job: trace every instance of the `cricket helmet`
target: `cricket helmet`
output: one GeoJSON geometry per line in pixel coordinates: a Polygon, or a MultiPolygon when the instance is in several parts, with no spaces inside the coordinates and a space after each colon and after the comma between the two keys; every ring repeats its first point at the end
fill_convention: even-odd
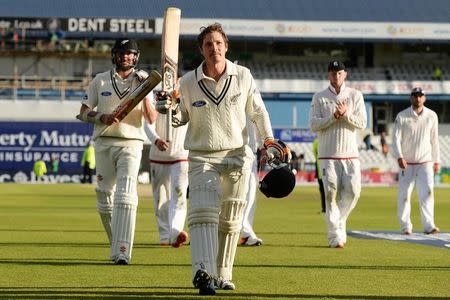
{"type": "Polygon", "coordinates": [[[287,164],[280,164],[269,171],[260,182],[260,191],[267,197],[279,198],[283,198],[287,196],[291,193],[295,186],[296,182],[295,176],[287,164]]]}
{"type": "Polygon", "coordinates": [[[135,54],[135,56],[132,67],[136,66],[138,62],[140,54],[140,51],[136,42],[136,41],[128,39],[119,39],[121,40],[116,40],[111,52],[112,63],[118,68],[122,68],[122,64],[121,60],[120,53],[127,52],[131,52],[135,54]]]}

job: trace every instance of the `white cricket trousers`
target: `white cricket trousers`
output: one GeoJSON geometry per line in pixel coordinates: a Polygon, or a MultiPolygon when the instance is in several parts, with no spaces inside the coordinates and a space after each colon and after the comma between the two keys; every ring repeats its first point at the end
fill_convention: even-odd
{"type": "Polygon", "coordinates": [[[325,219],[328,229],[328,242],[330,247],[335,247],[340,244],[345,244],[347,240],[346,225],[347,220],[351,212],[356,205],[360,195],[361,189],[361,182],[360,161],[357,159],[320,159],[320,164],[325,193],[326,203],[326,208],[325,219]]]}
{"type": "Polygon", "coordinates": [[[104,222],[105,230],[110,230],[112,234],[110,242],[111,246],[111,258],[114,259],[121,255],[129,261],[131,258],[134,239],[134,232],[136,220],[136,213],[138,204],[137,181],[142,152],[142,146],[131,147],[113,146],[97,143],[95,149],[96,160],[97,188],[97,208],[106,205],[103,194],[112,195],[112,202],[107,201],[109,207],[108,211],[112,211],[110,226],[104,222]]]}
{"type": "Polygon", "coordinates": [[[188,182],[188,161],[180,161],[169,164],[162,164],[154,162],[151,163],[151,178],[154,202],[154,211],[157,221],[161,244],[171,243],[175,242],[180,232],[183,231],[187,212],[186,198],[188,182]]]}
{"type": "Polygon", "coordinates": [[[248,189],[248,182],[251,171],[251,159],[253,155],[249,147],[242,148],[226,152],[212,152],[189,151],[189,188],[188,223],[190,234],[190,246],[192,262],[192,276],[196,275],[197,269],[204,269],[212,276],[227,280],[232,280],[232,270],[241,228],[246,201],[246,196],[248,189]],[[214,154],[221,154],[221,156],[214,156],[214,154]]]}
{"type": "Polygon", "coordinates": [[[399,172],[399,176],[397,204],[397,214],[400,225],[401,232],[410,231],[412,232],[413,226],[410,219],[411,209],[411,196],[413,188],[416,184],[417,193],[419,200],[419,205],[422,227],[425,232],[430,232],[435,227],[434,218],[434,180],[433,165],[432,161],[427,163],[413,165],[409,164],[406,169],[401,169],[399,172]]]}

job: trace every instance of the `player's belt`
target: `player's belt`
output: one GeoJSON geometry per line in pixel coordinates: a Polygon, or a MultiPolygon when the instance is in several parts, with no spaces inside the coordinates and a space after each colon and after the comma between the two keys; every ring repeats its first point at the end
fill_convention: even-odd
{"type": "Polygon", "coordinates": [[[407,162],[407,164],[412,165],[419,165],[427,163],[431,162],[430,161],[427,161],[423,162],[407,162]]]}
{"type": "Polygon", "coordinates": [[[339,160],[348,160],[357,159],[360,157],[320,157],[317,159],[324,159],[339,160]]]}
{"type": "Polygon", "coordinates": [[[152,163],[163,164],[174,164],[180,162],[185,162],[189,161],[186,159],[182,159],[172,160],[168,161],[170,160],[154,160],[150,159],[149,161],[152,163]]]}

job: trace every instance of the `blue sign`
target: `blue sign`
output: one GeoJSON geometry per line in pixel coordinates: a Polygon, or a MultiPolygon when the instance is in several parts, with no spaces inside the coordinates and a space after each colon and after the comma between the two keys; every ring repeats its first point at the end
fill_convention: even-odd
{"type": "Polygon", "coordinates": [[[312,142],[316,138],[316,134],[310,131],[309,129],[305,128],[273,128],[274,133],[274,137],[283,141],[284,142],[312,142]]]}
{"type": "Polygon", "coordinates": [[[31,182],[36,180],[32,171],[34,162],[41,159],[46,163],[48,172],[44,177],[44,181],[49,182],[80,182],[80,175],[82,174],[81,159],[85,148],[91,138],[93,128],[92,124],[80,122],[0,122],[0,182],[31,182]],[[53,173],[51,169],[51,163],[53,157],[59,159],[59,168],[57,172],[53,173]]]}

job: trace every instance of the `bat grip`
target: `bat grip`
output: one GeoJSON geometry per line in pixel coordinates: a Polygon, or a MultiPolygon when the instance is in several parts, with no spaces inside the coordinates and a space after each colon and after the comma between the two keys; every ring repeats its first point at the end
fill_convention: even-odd
{"type": "Polygon", "coordinates": [[[172,140],[172,132],[171,128],[172,126],[172,110],[173,109],[169,108],[166,115],[166,129],[165,127],[166,133],[166,140],[167,142],[171,142],[172,140]]]}

